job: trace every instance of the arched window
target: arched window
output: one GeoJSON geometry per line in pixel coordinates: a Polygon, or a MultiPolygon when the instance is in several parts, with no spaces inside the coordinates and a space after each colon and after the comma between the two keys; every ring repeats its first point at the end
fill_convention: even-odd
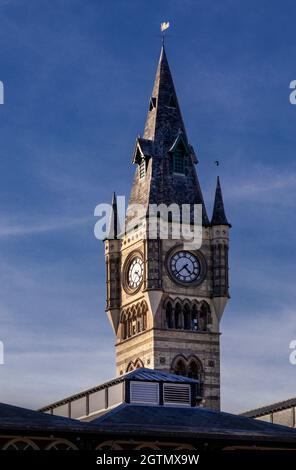
{"type": "Polygon", "coordinates": [[[197,331],[199,329],[198,320],[198,311],[197,306],[195,303],[192,308],[191,317],[191,329],[195,331],[197,331]]]}
{"type": "Polygon", "coordinates": [[[199,380],[199,394],[202,394],[203,368],[202,364],[199,359],[195,356],[190,356],[187,358],[181,355],[177,355],[174,359],[171,366],[171,371],[173,374],[180,375],[191,378],[199,380]]]}
{"type": "Polygon", "coordinates": [[[210,309],[207,303],[205,302],[204,302],[201,307],[200,312],[200,329],[203,331],[207,331],[208,327],[208,321],[210,314],[210,309]]]}
{"type": "Polygon", "coordinates": [[[173,328],[173,311],[171,302],[169,301],[166,306],[166,324],[167,328],[173,328]]]}
{"type": "Polygon", "coordinates": [[[189,329],[191,328],[190,313],[190,308],[188,304],[185,304],[183,311],[184,323],[184,329],[189,329]]]}
{"type": "Polygon", "coordinates": [[[136,332],[139,333],[142,331],[143,327],[142,324],[143,326],[143,317],[141,311],[142,310],[138,311],[137,316],[137,325],[136,332]]]}
{"type": "Polygon", "coordinates": [[[148,451],[155,450],[160,450],[160,448],[153,444],[148,443],[146,444],[142,444],[137,446],[134,450],[148,451]]]}
{"type": "Polygon", "coordinates": [[[46,447],[46,450],[78,450],[78,449],[75,445],[70,442],[66,440],[58,440],[53,442],[46,447]]]}
{"type": "Polygon", "coordinates": [[[173,368],[172,372],[177,375],[186,376],[186,366],[185,362],[183,358],[179,358],[176,362],[175,360],[175,364],[173,368]]]}
{"type": "Polygon", "coordinates": [[[130,372],[134,370],[135,369],[134,362],[131,361],[128,365],[126,369],[126,372],[130,372]]]}
{"type": "Polygon", "coordinates": [[[146,330],[147,326],[147,312],[148,308],[146,302],[142,300],[142,302],[136,304],[124,311],[121,317],[122,329],[122,339],[126,339],[131,337],[141,332],[146,330]]]}
{"type": "Polygon", "coordinates": [[[39,450],[38,446],[35,443],[28,439],[20,439],[16,438],[6,443],[2,448],[2,450],[39,450]]]}
{"type": "Polygon", "coordinates": [[[180,303],[177,303],[175,307],[174,318],[175,316],[175,328],[177,329],[181,329],[182,327],[182,317],[181,319],[182,313],[182,309],[180,303]]]}
{"type": "Polygon", "coordinates": [[[141,309],[142,311],[142,331],[145,331],[147,328],[147,312],[148,308],[146,302],[144,301],[142,301],[141,309]]]}
{"type": "Polygon", "coordinates": [[[135,310],[133,312],[132,321],[131,334],[132,336],[136,334],[137,332],[137,318],[135,310]]]}
{"type": "Polygon", "coordinates": [[[111,441],[106,441],[100,444],[96,447],[96,450],[122,450],[122,447],[115,442],[111,441]]]}
{"type": "Polygon", "coordinates": [[[138,358],[135,362],[134,364],[135,368],[134,366],[135,369],[144,367],[144,365],[141,359],[138,358]]]}
{"type": "Polygon", "coordinates": [[[143,313],[143,330],[144,332],[147,328],[147,311],[146,309],[143,313]]]}
{"type": "Polygon", "coordinates": [[[125,313],[122,317],[122,338],[125,339],[127,338],[128,334],[128,323],[127,316],[125,313]]]}
{"type": "Polygon", "coordinates": [[[193,359],[189,362],[188,369],[188,377],[195,379],[199,379],[200,377],[200,368],[198,362],[193,359]]]}
{"type": "Polygon", "coordinates": [[[145,366],[140,358],[137,358],[136,361],[131,361],[128,365],[126,369],[126,372],[130,372],[138,368],[141,368],[145,366]]]}
{"type": "Polygon", "coordinates": [[[128,311],[127,328],[127,337],[131,337],[132,335],[132,318],[131,313],[132,312],[128,311]]]}
{"type": "Polygon", "coordinates": [[[195,450],[197,449],[193,446],[189,444],[181,444],[181,445],[173,449],[178,451],[187,450],[195,450]]]}

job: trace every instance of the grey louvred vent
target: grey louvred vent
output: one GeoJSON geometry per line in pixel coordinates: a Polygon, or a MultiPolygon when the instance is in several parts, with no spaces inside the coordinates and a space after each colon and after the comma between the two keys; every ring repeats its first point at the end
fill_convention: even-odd
{"type": "Polygon", "coordinates": [[[190,385],[188,384],[172,384],[164,383],[163,390],[164,405],[165,404],[178,404],[188,406],[192,405],[191,404],[191,394],[190,385]]]}
{"type": "Polygon", "coordinates": [[[159,384],[160,383],[156,382],[130,381],[130,403],[134,403],[159,404],[159,384]]]}

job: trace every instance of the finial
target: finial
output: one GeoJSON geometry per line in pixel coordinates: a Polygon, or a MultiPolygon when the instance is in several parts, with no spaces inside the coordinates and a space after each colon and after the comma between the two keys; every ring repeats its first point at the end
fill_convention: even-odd
{"type": "Polygon", "coordinates": [[[164,31],[170,27],[170,23],[168,22],[162,22],[160,26],[160,28],[162,35],[162,46],[164,46],[164,38],[165,34],[164,31]]]}
{"type": "MultiPolygon", "coordinates": [[[[218,168],[220,165],[220,161],[216,160],[217,161],[214,161],[215,166],[216,164],[217,169],[217,173],[219,172],[219,168],[218,168]]],[[[218,186],[220,185],[219,176],[218,174],[217,176],[217,186],[218,186]]]]}

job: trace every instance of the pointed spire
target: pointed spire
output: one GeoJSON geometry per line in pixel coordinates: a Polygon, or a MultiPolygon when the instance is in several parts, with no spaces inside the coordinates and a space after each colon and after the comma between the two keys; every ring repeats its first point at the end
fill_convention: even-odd
{"type": "Polygon", "coordinates": [[[118,217],[117,202],[116,193],[114,192],[113,191],[111,207],[112,206],[109,219],[108,232],[108,239],[117,239],[118,231],[118,217]]]}
{"type": "Polygon", "coordinates": [[[210,224],[214,226],[219,225],[228,225],[230,228],[231,226],[227,220],[227,218],[225,212],[222,193],[219,176],[217,178],[217,183],[216,188],[214,205],[212,219],[210,224]]]}
{"type": "MultiPolygon", "coordinates": [[[[184,204],[201,204],[203,209],[203,226],[210,226],[203,197],[195,167],[197,160],[193,147],[189,144],[176,93],[164,46],[162,46],[152,93],[149,103],[149,108],[143,137],[137,139],[133,156],[133,164],[140,165],[144,157],[146,164],[146,174],[144,178],[140,178],[139,168],[136,169],[133,185],[130,196],[129,205],[141,203],[147,212],[150,204],[164,204],[168,207],[172,204],[178,204],[180,208],[184,204]],[[181,152],[184,159],[182,174],[175,170],[174,162],[176,154],[181,152]]],[[[193,215],[191,221],[193,222],[193,215]]]]}
{"type": "Polygon", "coordinates": [[[167,152],[168,148],[173,142],[179,133],[182,132],[187,142],[186,133],[172,77],[167,58],[164,46],[162,46],[151,98],[150,97],[149,109],[145,126],[144,137],[146,139],[154,141],[155,150],[158,156],[162,156],[167,152]]]}

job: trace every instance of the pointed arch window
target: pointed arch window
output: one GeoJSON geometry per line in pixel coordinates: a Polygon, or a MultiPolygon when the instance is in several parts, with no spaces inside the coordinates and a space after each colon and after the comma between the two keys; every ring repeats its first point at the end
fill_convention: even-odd
{"type": "Polygon", "coordinates": [[[146,303],[147,302],[143,301],[127,309],[121,316],[122,332],[122,339],[126,339],[131,337],[146,330],[147,328],[147,316],[148,308],[146,303]]]}
{"type": "Polygon", "coordinates": [[[134,336],[137,332],[137,318],[135,313],[134,312],[132,319],[132,336],[134,336]]]}
{"type": "Polygon", "coordinates": [[[126,372],[130,372],[138,368],[143,368],[144,366],[144,365],[141,359],[139,358],[138,357],[135,361],[131,361],[128,365],[126,369],[126,372]]]}
{"type": "Polygon", "coordinates": [[[147,304],[144,302],[143,301],[141,306],[142,318],[142,331],[145,331],[147,327],[147,304]]]}
{"type": "Polygon", "coordinates": [[[192,330],[197,331],[199,329],[198,320],[198,310],[196,305],[194,304],[192,308],[191,320],[192,322],[191,326],[192,330]]]}
{"type": "Polygon", "coordinates": [[[188,304],[185,304],[183,311],[184,319],[184,329],[189,329],[191,328],[190,315],[190,308],[188,304]]]}
{"type": "Polygon", "coordinates": [[[166,324],[168,328],[173,328],[173,311],[171,302],[168,302],[166,306],[166,324]]]}
{"type": "Polygon", "coordinates": [[[128,316],[127,333],[127,337],[131,337],[132,335],[132,319],[131,314],[130,312],[128,316]]]}
{"type": "Polygon", "coordinates": [[[181,319],[182,313],[182,309],[180,304],[178,302],[175,307],[175,328],[177,329],[181,329],[182,327],[182,317],[181,319]]]}
{"type": "Polygon", "coordinates": [[[142,330],[142,315],[138,315],[137,318],[137,333],[141,332],[142,330]]]}
{"type": "Polygon", "coordinates": [[[191,360],[188,367],[188,377],[191,378],[196,379],[200,379],[200,370],[199,366],[195,360],[191,360]]]}
{"type": "Polygon", "coordinates": [[[174,370],[173,368],[173,373],[175,373],[177,375],[186,376],[186,365],[184,360],[180,358],[176,363],[174,370]]]}
{"type": "Polygon", "coordinates": [[[126,316],[124,314],[122,323],[123,325],[123,339],[126,339],[128,336],[128,320],[126,316]]]}
{"type": "Polygon", "coordinates": [[[209,305],[205,302],[204,302],[201,307],[200,312],[200,329],[203,331],[207,331],[208,327],[208,322],[210,315],[210,309],[209,305]]]}
{"type": "Polygon", "coordinates": [[[198,393],[201,397],[203,394],[203,388],[204,376],[202,363],[200,361],[196,356],[191,356],[187,358],[183,356],[179,355],[174,358],[171,365],[171,369],[170,369],[173,374],[180,375],[191,378],[199,380],[199,389],[198,393]]]}

